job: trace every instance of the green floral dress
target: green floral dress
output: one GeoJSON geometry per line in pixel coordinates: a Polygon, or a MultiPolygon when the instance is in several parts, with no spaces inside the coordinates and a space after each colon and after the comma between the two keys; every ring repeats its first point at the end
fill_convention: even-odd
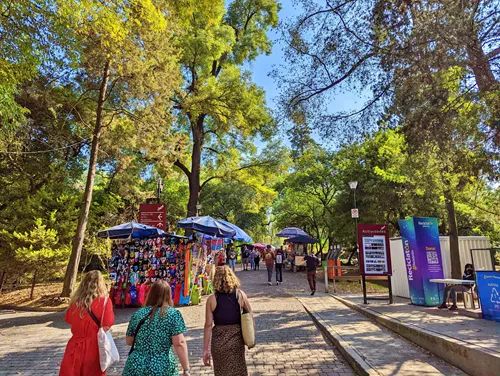
{"type": "MultiPolygon", "coordinates": [[[[174,353],[172,343],[172,337],[187,331],[182,315],[176,308],[169,307],[164,317],[161,317],[161,310],[158,309],[153,320],[148,318],[141,327],[135,341],[134,351],[128,357],[124,371],[122,376],[169,376],[178,375],[178,369],[176,356],[174,353]]],[[[152,309],[152,307],[145,307],[138,310],[132,317],[126,333],[127,336],[133,336],[139,323],[152,309]]]]}

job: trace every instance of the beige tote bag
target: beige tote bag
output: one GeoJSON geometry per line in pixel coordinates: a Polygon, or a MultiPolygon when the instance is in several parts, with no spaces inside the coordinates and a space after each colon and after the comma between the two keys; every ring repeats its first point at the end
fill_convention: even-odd
{"type": "Polygon", "coordinates": [[[252,349],[255,345],[255,332],[254,323],[252,315],[245,307],[245,303],[241,295],[238,290],[238,300],[242,312],[241,315],[241,322],[242,334],[244,342],[248,349],[252,349]]]}

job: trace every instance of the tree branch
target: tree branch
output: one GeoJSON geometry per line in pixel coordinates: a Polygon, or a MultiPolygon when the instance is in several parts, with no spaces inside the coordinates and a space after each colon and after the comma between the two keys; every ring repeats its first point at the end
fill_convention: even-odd
{"type": "Polygon", "coordinates": [[[186,175],[189,179],[191,177],[191,173],[187,167],[181,162],[178,160],[174,162],[174,166],[175,166],[182,170],[186,175]]]}

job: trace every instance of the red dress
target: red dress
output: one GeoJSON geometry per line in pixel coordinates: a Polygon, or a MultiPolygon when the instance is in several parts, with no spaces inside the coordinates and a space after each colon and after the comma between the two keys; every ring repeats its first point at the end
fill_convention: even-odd
{"type": "MultiPolygon", "coordinates": [[[[99,358],[97,338],[98,327],[86,311],[80,318],[80,309],[74,305],[68,308],[65,316],[65,320],[71,327],[72,337],[69,341],[62,361],[59,376],[105,376],[107,372],[101,372],[99,358]]],[[[108,299],[101,326],[112,326],[114,322],[114,316],[112,302],[108,299]]],[[[103,313],[104,303],[105,297],[94,299],[91,309],[94,314],[100,321],[103,313]]]]}

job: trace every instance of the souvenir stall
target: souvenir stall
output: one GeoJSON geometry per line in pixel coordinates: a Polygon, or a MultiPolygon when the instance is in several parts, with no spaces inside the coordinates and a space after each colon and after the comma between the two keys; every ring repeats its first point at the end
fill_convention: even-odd
{"type": "Polygon", "coordinates": [[[118,240],[113,243],[111,255],[108,266],[110,279],[112,283],[110,297],[116,306],[139,306],[143,304],[151,286],[156,280],[166,280],[172,288],[172,295],[175,305],[186,305],[190,303],[193,282],[199,266],[201,266],[204,253],[200,244],[178,236],[163,235],[151,238],[139,238],[128,240],[118,240]]]}

